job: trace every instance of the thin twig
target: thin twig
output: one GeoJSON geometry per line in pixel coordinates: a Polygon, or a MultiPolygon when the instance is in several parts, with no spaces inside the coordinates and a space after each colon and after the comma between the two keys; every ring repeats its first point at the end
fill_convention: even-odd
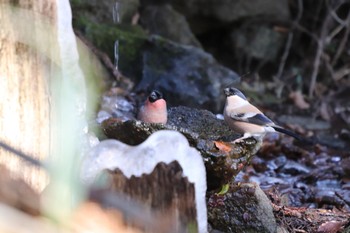
{"type": "Polygon", "coordinates": [[[317,44],[317,49],[313,66],[313,70],[311,76],[311,80],[309,90],[309,97],[312,98],[315,90],[317,75],[318,77],[319,68],[321,60],[321,56],[323,52],[324,45],[324,41],[321,36],[321,38],[317,44]]]}
{"type": "Polygon", "coordinates": [[[319,39],[317,41],[317,49],[313,65],[313,70],[311,75],[311,79],[309,89],[309,97],[312,98],[315,90],[316,82],[319,71],[319,67],[321,62],[321,59],[326,42],[327,35],[328,33],[328,29],[330,22],[332,18],[330,13],[328,10],[328,13],[325,18],[323,22],[319,39]]]}
{"type": "Polygon", "coordinates": [[[347,20],[342,20],[336,13],[336,11],[339,7],[345,3],[345,0],[341,0],[343,1],[339,1],[337,6],[334,8],[331,7],[328,0],[326,3],[327,7],[327,8],[329,11],[334,20],[338,22],[338,24],[339,24],[343,26],[347,26],[346,21],[347,20]]]}
{"type": "Polygon", "coordinates": [[[301,18],[303,13],[303,2],[302,0],[298,0],[298,13],[294,21],[293,20],[293,25],[290,32],[289,31],[285,49],[283,54],[281,60],[278,71],[277,75],[277,79],[281,79],[287,59],[289,55],[290,50],[292,43],[294,35],[294,30],[296,25],[297,25],[301,18]]]}
{"type": "Polygon", "coordinates": [[[338,69],[334,74],[334,80],[337,81],[338,81],[344,77],[350,74],[350,68],[349,66],[345,66],[345,67],[338,69]]]}
{"type": "Polygon", "coordinates": [[[76,30],[77,31],[74,31],[76,35],[92,52],[98,57],[105,67],[109,72],[115,79],[119,84],[123,84],[125,85],[127,89],[131,89],[133,84],[133,82],[122,74],[115,66],[107,54],[103,52],[98,49],[89,41],[84,37],[82,33],[76,30]]]}
{"type": "Polygon", "coordinates": [[[346,23],[346,29],[343,38],[341,40],[335,55],[334,56],[332,61],[331,63],[333,67],[337,62],[340,56],[344,50],[345,47],[347,42],[348,42],[348,39],[350,31],[350,11],[347,16],[346,23]]]}
{"type": "Polygon", "coordinates": [[[345,26],[343,25],[338,25],[330,34],[326,39],[326,43],[329,43],[335,36],[339,34],[345,26]]]}
{"type": "MultiPolygon", "coordinates": [[[[311,80],[309,90],[309,97],[312,98],[315,90],[316,82],[318,74],[322,56],[324,49],[324,48],[327,44],[331,42],[331,41],[326,39],[332,39],[328,37],[327,36],[329,29],[329,25],[333,17],[332,12],[336,11],[344,2],[345,1],[338,2],[338,4],[332,8],[330,7],[329,2],[330,1],[326,1],[327,6],[328,10],[328,14],[326,16],[322,25],[320,36],[320,37],[317,41],[317,49],[313,66],[313,70],[311,76],[311,80]]],[[[341,54],[341,50],[337,49],[339,50],[341,54]]]]}
{"type": "Polygon", "coordinates": [[[281,59],[280,65],[279,66],[277,76],[276,74],[278,80],[280,80],[282,76],[282,74],[284,70],[287,59],[289,55],[289,53],[292,43],[294,35],[293,32],[289,32],[288,35],[288,36],[285,49],[281,59]]]}
{"type": "Polygon", "coordinates": [[[318,41],[318,37],[314,34],[312,33],[307,29],[301,25],[299,24],[295,24],[295,28],[306,34],[311,38],[317,42],[318,41]]]}
{"type": "Polygon", "coordinates": [[[327,57],[326,54],[323,54],[323,60],[327,69],[329,72],[333,80],[335,80],[334,71],[333,67],[330,63],[330,59],[328,55],[327,57]]]}
{"type": "Polygon", "coordinates": [[[0,142],[0,147],[1,147],[6,150],[18,156],[23,159],[27,162],[28,162],[32,165],[43,168],[44,166],[41,162],[37,160],[32,158],[32,157],[27,155],[21,151],[16,149],[1,141],[0,142]]]}

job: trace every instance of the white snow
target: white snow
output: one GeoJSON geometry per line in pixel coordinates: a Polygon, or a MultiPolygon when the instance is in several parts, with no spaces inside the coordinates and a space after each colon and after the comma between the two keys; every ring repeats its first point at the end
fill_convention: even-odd
{"type": "Polygon", "coordinates": [[[183,170],[183,176],[188,178],[190,182],[194,183],[197,213],[197,219],[199,232],[207,232],[207,213],[205,197],[206,191],[206,173],[203,160],[199,152],[195,149],[189,146],[187,139],[180,133],[173,131],[163,130],[153,134],[144,142],[137,146],[129,146],[119,141],[110,139],[103,141],[93,148],[83,161],[81,175],[82,180],[86,183],[91,184],[100,172],[106,169],[113,170],[120,169],[125,176],[129,178],[133,175],[138,176],[151,173],[159,162],[163,162],[167,164],[177,160],[183,170]]]}

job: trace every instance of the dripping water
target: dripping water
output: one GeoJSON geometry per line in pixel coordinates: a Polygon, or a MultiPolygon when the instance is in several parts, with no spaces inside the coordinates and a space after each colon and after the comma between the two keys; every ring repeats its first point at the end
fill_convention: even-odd
{"type": "MultiPolygon", "coordinates": [[[[119,15],[120,9],[120,4],[117,0],[113,6],[113,21],[115,24],[119,24],[120,22],[120,13],[119,15]]],[[[114,66],[116,70],[118,70],[119,58],[119,40],[116,40],[114,44],[114,66]]]]}
{"type": "Polygon", "coordinates": [[[114,44],[114,65],[116,70],[118,70],[119,56],[119,40],[116,40],[114,44]]]}
{"type": "Polygon", "coordinates": [[[113,6],[113,22],[117,24],[121,23],[120,22],[120,18],[119,11],[120,5],[119,1],[116,1],[114,5],[113,6]]]}

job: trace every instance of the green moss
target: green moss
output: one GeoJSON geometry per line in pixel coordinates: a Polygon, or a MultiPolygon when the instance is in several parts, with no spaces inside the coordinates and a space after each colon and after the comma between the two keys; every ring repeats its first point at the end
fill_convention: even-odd
{"type": "Polygon", "coordinates": [[[198,227],[196,222],[191,222],[193,223],[188,223],[187,228],[187,232],[191,233],[195,233],[198,232],[198,227]]]}
{"type": "MultiPolygon", "coordinates": [[[[114,45],[116,40],[120,41],[119,42],[119,68],[126,75],[133,73],[135,74],[135,69],[140,69],[142,68],[136,66],[140,64],[141,54],[141,50],[148,38],[147,34],[141,28],[137,26],[127,25],[105,24],[98,24],[93,22],[87,17],[82,15],[76,17],[73,21],[73,25],[77,30],[81,31],[88,40],[95,46],[100,50],[106,53],[113,62],[114,60],[114,45]],[[132,72],[128,70],[129,69],[133,69],[132,72]]],[[[135,76],[130,78],[136,78],[135,76]]],[[[139,75],[142,71],[140,70],[139,75]]]]}
{"type": "Polygon", "coordinates": [[[78,6],[82,4],[84,2],[81,0],[70,0],[70,5],[71,3],[72,8],[78,6]]]}
{"type": "Polygon", "coordinates": [[[136,26],[118,26],[114,24],[98,24],[91,22],[87,17],[81,16],[74,21],[74,27],[82,31],[89,40],[96,46],[100,49],[108,53],[112,57],[113,53],[114,43],[116,40],[120,40],[124,42],[126,47],[124,50],[127,50],[130,55],[133,56],[137,53],[137,50],[147,38],[147,36],[141,28],[136,26]]]}

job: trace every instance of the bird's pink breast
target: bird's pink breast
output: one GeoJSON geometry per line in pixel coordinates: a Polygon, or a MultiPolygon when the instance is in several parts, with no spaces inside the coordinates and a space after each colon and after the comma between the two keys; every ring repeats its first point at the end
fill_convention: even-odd
{"type": "Polygon", "coordinates": [[[165,124],[167,121],[167,108],[165,100],[161,99],[158,100],[152,103],[148,101],[147,100],[145,104],[140,110],[138,118],[143,121],[149,123],[161,123],[165,124]]]}

